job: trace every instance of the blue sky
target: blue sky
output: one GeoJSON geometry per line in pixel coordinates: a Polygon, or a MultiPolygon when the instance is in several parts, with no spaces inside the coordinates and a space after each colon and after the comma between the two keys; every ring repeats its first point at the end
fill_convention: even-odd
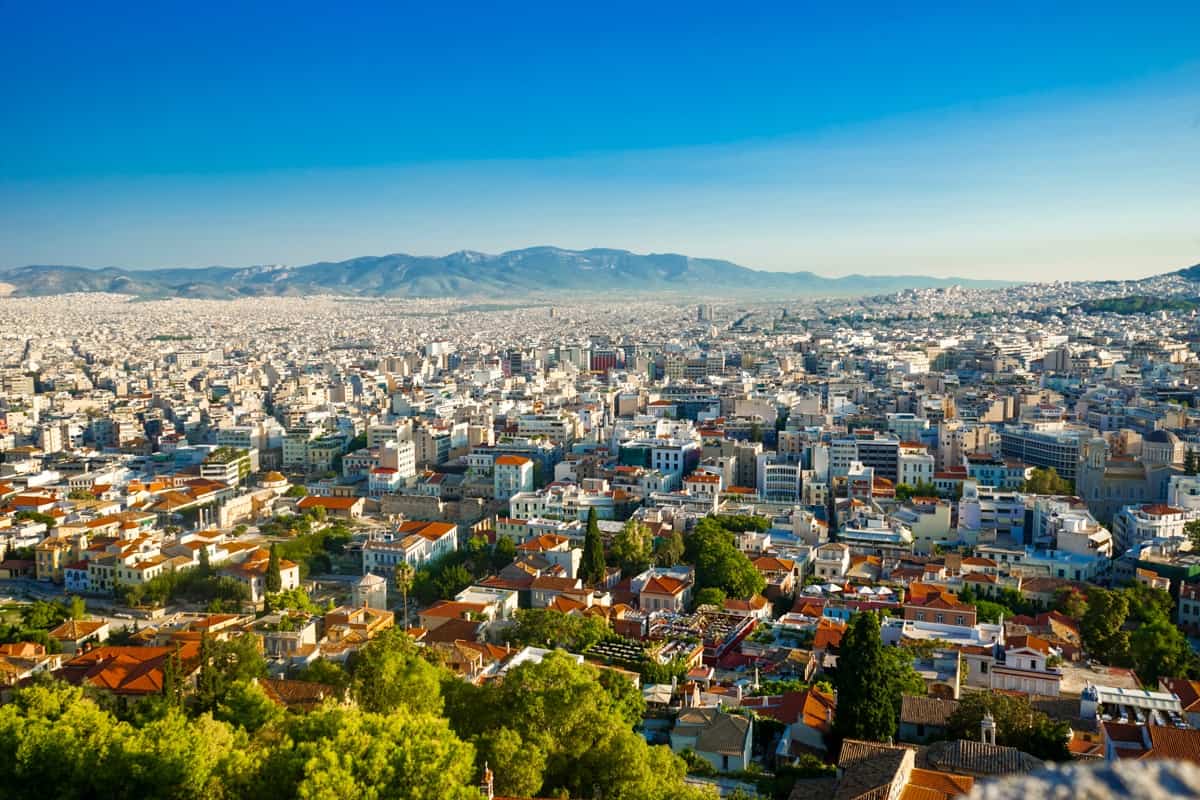
{"type": "Polygon", "coordinates": [[[0,266],[36,263],[145,266],[305,262],[388,252],[438,254],[464,248],[493,251],[538,244],[617,247],[728,258],[751,267],[832,274],[901,272],[1038,279],[1141,276],[1200,262],[1200,3],[1146,3],[854,4],[328,4],[62,4],[0,3],[0,92],[6,111],[0,130],[0,266]]]}

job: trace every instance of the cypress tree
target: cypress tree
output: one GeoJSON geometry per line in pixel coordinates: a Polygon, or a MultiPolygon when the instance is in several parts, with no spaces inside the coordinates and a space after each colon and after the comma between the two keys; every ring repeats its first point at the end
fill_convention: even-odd
{"type": "Polygon", "coordinates": [[[606,564],[603,544],[598,525],[595,508],[589,508],[586,532],[580,573],[585,584],[594,584],[603,579],[606,573],[606,564]]]}
{"type": "Polygon", "coordinates": [[[271,545],[267,570],[265,578],[265,588],[267,593],[278,593],[282,588],[282,581],[280,567],[280,562],[277,551],[276,544],[271,545]]]}
{"type": "Polygon", "coordinates": [[[833,731],[839,740],[849,738],[870,741],[885,741],[895,736],[897,728],[897,712],[892,696],[898,687],[888,685],[890,672],[881,638],[879,618],[872,612],[859,612],[852,617],[838,650],[838,667],[834,682],[837,692],[837,708],[833,731]]]}

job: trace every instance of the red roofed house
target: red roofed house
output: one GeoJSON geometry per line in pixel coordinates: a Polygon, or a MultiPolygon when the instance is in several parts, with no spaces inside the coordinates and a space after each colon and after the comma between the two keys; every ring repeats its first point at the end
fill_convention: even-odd
{"type": "Polygon", "coordinates": [[[909,620],[961,626],[974,626],[976,622],[976,610],[974,606],[960,601],[953,593],[934,591],[926,595],[924,599],[910,598],[904,607],[904,619],[909,620]]]}
{"type": "Polygon", "coordinates": [[[495,457],[493,464],[493,487],[494,499],[504,501],[508,500],[517,493],[530,491],[534,490],[534,464],[532,460],[522,456],[508,454],[495,457]]]}
{"type": "Polygon", "coordinates": [[[753,561],[754,568],[763,576],[767,583],[764,594],[769,598],[793,594],[797,569],[794,560],[769,556],[762,556],[753,561]]]}
{"type": "MultiPolygon", "coordinates": [[[[251,603],[259,603],[264,599],[266,592],[266,574],[268,570],[270,554],[267,549],[257,548],[239,563],[224,565],[220,571],[221,575],[231,577],[247,586],[251,603]]],[[[279,564],[282,590],[286,591],[300,587],[300,577],[299,564],[285,559],[280,559],[279,564]]]]}
{"type": "Polygon", "coordinates": [[[72,658],[53,674],[57,677],[76,686],[88,686],[126,697],[147,697],[162,694],[164,675],[169,658],[177,659],[177,674],[184,685],[194,685],[194,678],[199,666],[199,641],[188,641],[175,646],[153,647],[123,646],[104,646],[95,648],[72,658]]]}
{"type": "Polygon", "coordinates": [[[744,707],[753,708],[758,714],[771,717],[787,726],[776,753],[780,757],[797,756],[804,752],[825,753],[836,707],[836,698],[813,688],[798,692],[786,692],[781,695],[744,698],[740,704],[744,707]]]}
{"type": "Polygon", "coordinates": [[[311,496],[303,497],[298,504],[299,510],[303,512],[319,507],[324,508],[328,516],[346,519],[357,519],[363,515],[364,498],[359,497],[311,496]]]}
{"type": "Polygon", "coordinates": [[[639,597],[640,608],[644,611],[667,611],[678,613],[684,611],[691,601],[691,592],[692,584],[668,575],[662,576],[654,575],[643,584],[639,597]]]}

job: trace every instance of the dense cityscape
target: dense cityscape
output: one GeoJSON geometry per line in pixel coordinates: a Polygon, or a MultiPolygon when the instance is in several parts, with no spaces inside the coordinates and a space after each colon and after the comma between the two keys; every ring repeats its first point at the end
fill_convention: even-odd
{"type": "Polygon", "coordinates": [[[1200,4],[954,3],[312,3],[1,3],[0,164],[0,800],[1200,800],[1200,55],[1200,4]]]}
{"type": "Polygon", "coordinates": [[[1200,324],[1188,272],[1139,281],[908,290],[869,298],[739,302],[537,296],[521,302],[319,296],[204,301],[86,293],[0,300],[0,514],[1,784],[20,796],[755,798],[953,798],[1063,764],[1198,758],[1200,747],[1200,324]]]}

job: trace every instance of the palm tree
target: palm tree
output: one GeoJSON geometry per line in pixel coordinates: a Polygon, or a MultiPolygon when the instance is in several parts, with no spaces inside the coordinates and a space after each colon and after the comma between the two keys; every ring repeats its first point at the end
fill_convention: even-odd
{"type": "Polygon", "coordinates": [[[394,580],[397,587],[402,592],[403,606],[403,626],[407,630],[409,620],[408,616],[407,595],[412,585],[414,577],[414,570],[411,564],[402,560],[394,567],[394,580]]]}

